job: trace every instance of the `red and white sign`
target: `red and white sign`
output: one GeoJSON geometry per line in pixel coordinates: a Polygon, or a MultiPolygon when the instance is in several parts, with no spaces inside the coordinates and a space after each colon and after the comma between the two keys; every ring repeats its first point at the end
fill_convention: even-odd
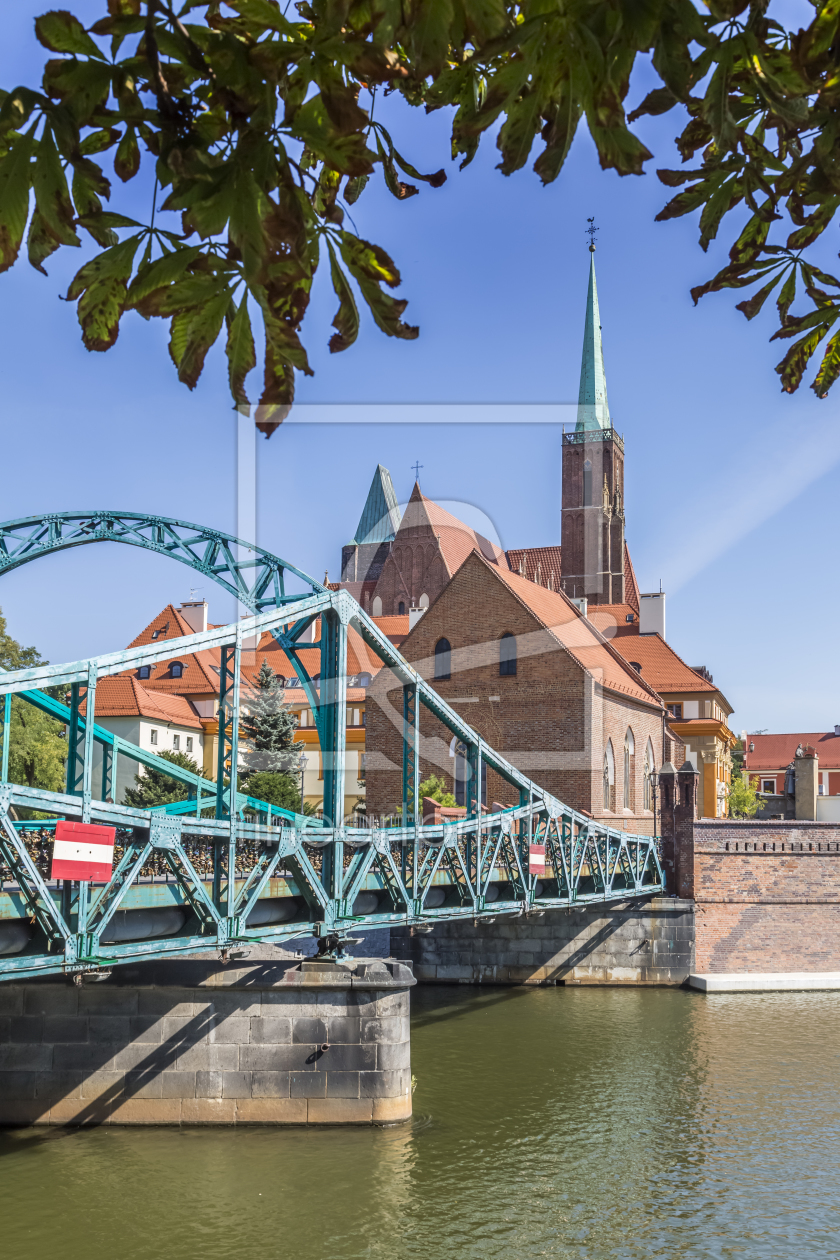
{"type": "Polygon", "coordinates": [[[113,869],[113,856],[116,828],[75,822],[59,821],[56,826],[51,872],[51,878],[88,881],[95,880],[110,880],[113,869]]]}
{"type": "Polygon", "coordinates": [[[532,844],[529,847],[529,874],[541,875],[545,875],[546,856],[546,845],[532,844]]]}

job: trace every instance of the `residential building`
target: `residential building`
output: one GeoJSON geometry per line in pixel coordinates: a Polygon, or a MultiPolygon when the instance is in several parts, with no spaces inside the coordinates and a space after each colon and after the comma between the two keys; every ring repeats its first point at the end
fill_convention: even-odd
{"type": "Polygon", "coordinates": [[[731,776],[731,749],[738,740],[727,723],[734,710],[705,667],[693,668],[687,665],[653,625],[664,625],[664,599],[660,602],[653,597],[642,597],[641,617],[628,605],[599,606],[588,610],[588,618],[624,658],[660,695],[669,713],[669,725],[685,746],[685,754],[701,775],[698,787],[698,808],[700,817],[726,817],[728,810],[728,789],[731,776]]]}
{"type": "MultiPolygon", "coordinates": [[[[130,684],[138,697],[148,696],[147,707],[156,703],[172,713],[171,729],[165,732],[155,710],[150,716],[156,720],[161,747],[173,747],[173,739],[178,738],[178,747],[194,758],[210,780],[216,779],[218,752],[218,693],[221,663],[219,648],[189,653],[179,649],[179,639],[208,628],[207,605],[198,600],[178,607],[168,604],[129,646],[172,640],[172,656],[154,665],[137,667],[101,682],[97,691],[97,716],[106,713],[111,689],[116,682],[122,685],[121,697],[130,684]],[[180,727],[175,721],[176,715],[184,719],[180,727]]],[[[294,667],[270,633],[265,633],[242,654],[243,692],[254,686],[263,661],[267,661],[285,689],[284,698],[298,722],[298,741],[304,745],[304,801],[317,810],[323,805],[323,762],[312,710],[294,667]]],[[[372,676],[382,664],[351,627],[348,646],[347,747],[345,816],[365,810],[365,733],[367,689],[372,676]]],[[[318,687],[320,671],[320,623],[314,623],[300,652],[305,668],[318,687]]],[[[409,617],[382,618],[382,630],[399,642],[408,632],[409,617]]],[[[143,739],[151,737],[146,730],[151,717],[139,733],[143,739]]],[[[114,716],[123,717],[121,709],[114,716]]]]}
{"type": "MultiPolygon", "coordinates": [[[[799,752],[815,753],[818,760],[817,781],[817,818],[824,821],[840,821],[840,765],[840,724],[830,732],[808,732],[773,734],[743,734],[744,746],[744,770],[763,796],[784,798],[786,791],[786,778],[789,768],[795,764],[799,752]]],[[[772,808],[783,807],[776,801],[772,808]]]]}
{"type": "MultiPolygon", "coordinates": [[[[189,701],[182,696],[146,690],[135,678],[123,676],[101,678],[96,689],[95,722],[117,736],[147,751],[159,754],[166,751],[183,753],[201,765],[203,761],[204,734],[201,722],[189,701]]],[[[134,788],[138,765],[126,758],[118,758],[113,800],[122,803],[126,788],[134,788]]],[[[102,746],[97,743],[94,748],[94,781],[102,766],[102,746]]],[[[82,701],[80,711],[86,714],[86,703],[82,701]]]]}

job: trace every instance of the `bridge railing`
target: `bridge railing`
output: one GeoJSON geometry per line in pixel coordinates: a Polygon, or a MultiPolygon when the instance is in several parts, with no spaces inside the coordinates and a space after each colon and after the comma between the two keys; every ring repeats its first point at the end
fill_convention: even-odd
{"type": "MultiPolygon", "coordinates": [[[[550,810],[544,802],[450,825],[380,829],[333,828],[320,830],[237,823],[233,845],[229,821],[160,815],[97,801],[90,818],[117,826],[114,876],[107,885],[50,883],[51,834],[42,832],[37,818],[14,826],[8,807],[44,804],[41,793],[10,785],[0,788],[0,951],[4,950],[4,929],[29,920],[25,937],[15,934],[16,947],[0,954],[0,979],[99,968],[138,958],[231,949],[307,936],[343,936],[358,930],[451,919],[528,914],[554,908],[652,895],[662,889],[662,872],[654,839],[591,825],[570,812],[550,810]],[[536,845],[545,864],[536,872],[530,859],[536,845]]],[[[68,797],[62,803],[69,817],[76,802],[68,797]]]]}

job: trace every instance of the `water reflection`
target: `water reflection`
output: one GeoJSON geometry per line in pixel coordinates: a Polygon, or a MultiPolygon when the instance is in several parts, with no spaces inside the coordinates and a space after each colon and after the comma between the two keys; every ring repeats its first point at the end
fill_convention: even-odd
{"type": "Polygon", "coordinates": [[[43,1136],[24,1132],[2,1136],[3,1260],[85,1260],[287,1256],[298,1260],[463,1257],[467,1260],[533,1256],[603,1258],[837,1256],[836,1181],[840,1142],[837,1095],[840,1078],[840,994],[694,996],[680,991],[624,990],[415,989],[413,1036],[416,1116],[411,1126],[377,1130],[101,1130],[43,1136]]]}

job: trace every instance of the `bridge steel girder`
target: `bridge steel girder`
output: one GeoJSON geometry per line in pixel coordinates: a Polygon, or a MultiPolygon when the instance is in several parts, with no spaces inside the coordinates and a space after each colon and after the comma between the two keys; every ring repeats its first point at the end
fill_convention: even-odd
{"type": "Polygon", "coordinates": [[[0,955],[0,979],[94,970],[133,960],[307,936],[339,936],[364,928],[499,915],[648,896],[665,891],[657,840],[599,826],[548,794],[485,742],[416,671],[347,592],[329,590],[280,558],[216,531],[165,518],[118,512],[72,512],[0,524],[0,574],[53,551],[100,541],[122,542],[171,556],[217,582],[253,611],[251,618],[180,638],[182,652],[221,649],[218,781],[215,786],[107,732],[95,722],[95,687],[100,677],[172,656],[170,640],[70,663],[38,666],[0,674],[5,719],[0,790],[0,861],[12,883],[7,892],[0,869],[0,918],[27,918],[34,926],[31,941],[19,954],[0,955]],[[223,786],[238,763],[242,639],[268,631],[294,662],[315,716],[324,764],[325,820],[295,815],[223,786]],[[343,820],[348,629],[351,624],[402,687],[403,782],[403,826],[384,829],[348,827],[343,820]],[[69,723],[67,791],[57,794],[8,782],[8,698],[14,694],[69,723]],[[107,885],[65,882],[61,889],[49,887],[44,872],[45,827],[37,820],[22,822],[11,815],[19,807],[117,828],[117,864],[107,885]],[[421,704],[466,746],[469,768],[467,816],[452,824],[421,826],[419,790],[421,704]],[[165,895],[188,914],[181,935],[118,943],[102,940],[117,911],[159,903],[140,876],[153,862],[169,871],[165,895]],[[107,799],[107,781],[116,782],[114,762],[125,755],[187,784],[195,798],[150,810],[138,810],[107,799]],[[494,814],[481,813],[482,762],[494,769],[519,794],[519,806],[494,814]],[[311,679],[298,655],[304,631],[320,616],[320,679],[311,679]],[[262,898],[276,896],[279,887],[294,916],[259,927],[248,921],[262,898]],[[528,872],[529,843],[546,844],[546,874],[540,879],[528,872]],[[100,796],[92,779],[96,744],[112,755],[110,771],[104,764],[100,796]],[[57,683],[71,687],[70,708],[43,693],[57,683]],[[285,573],[293,573],[309,591],[292,595],[285,590],[285,573]],[[203,808],[214,805],[214,818],[203,817],[203,808]]]}

